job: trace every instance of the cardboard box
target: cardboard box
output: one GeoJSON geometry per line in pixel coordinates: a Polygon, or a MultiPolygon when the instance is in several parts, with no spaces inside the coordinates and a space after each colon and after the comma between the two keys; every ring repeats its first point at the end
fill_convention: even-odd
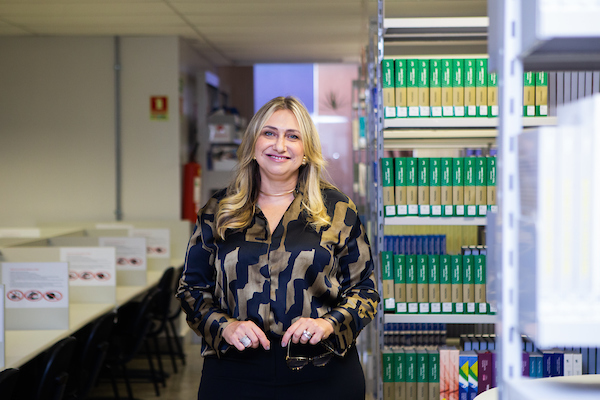
{"type": "Polygon", "coordinates": [[[418,193],[419,215],[424,216],[430,215],[430,199],[429,174],[430,162],[429,158],[423,157],[418,158],[418,193]]]}
{"type": "Polygon", "coordinates": [[[418,59],[408,59],[407,62],[407,97],[408,117],[419,117],[419,81],[418,77],[419,71],[418,59]]]}
{"type": "Polygon", "coordinates": [[[488,180],[487,171],[487,161],[486,157],[476,157],[475,174],[475,187],[476,195],[475,202],[477,206],[477,216],[483,216],[487,215],[487,178],[488,180]]]}
{"type": "Polygon", "coordinates": [[[464,59],[464,95],[465,115],[468,117],[477,117],[476,85],[476,74],[475,59],[464,59]]]}
{"type": "Polygon", "coordinates": [[[499,114],[499,108],[498,85],[498,76],[496,72],[488,72],[488,103],[489,111],[488,116],[493,117],[497,117],[499,114]]]}
{"type": "Polygon", "coordinates": [[[535,79],[535,116],[548,116],[548,76],[547,72],[537,72],[535,79]]]}
{"type": "Polygon", "coordinates": [[[405,157],[398,157],[394,159],[395,169],[394,167],[395,177],[395,191],[396,215],[400,216],[404,216],[408,214],[407,199],[407,161],[405,157]]]}
{"type": "Polygon", "coordinates": [[[442,113],[443,117],[454,117],[453,98],[453,64],[451,59],[443,59],[441,62],[441,87],[442,109],[442,113]]]}
{"type": "Polygon", "coordinates": [[[453,194],[452,199],[454,207],[454,215],[461,216],[465,216],[464,204],[465,206],[464,193],[464,158],[459,157],[455,157],[452,161],[453,162],[452,177],[452,192],[453,194]]]}
{"type": "Polygon", "coordinates": [[[394,65],[395,63],[395,95],[396,113],[396,117],[402,118],[406,118],[408,116],[407,97],[407,64],[405,59],[396,59],[394,65]]]}
{"type": "Polygon", "coordinates": [[[430,103],[431,117],[442,117],[442,60],[436,59],[432,59],[429,66],[430,70],[430,93],[429,97],[430,103]]]}
{"type": "Polygon", "coordinates": [[[464,59],[453,59],[453,99],[454,117],[465,117],[464,86],[464,59]]]}
{"type": "Polygon", "coordinates": [[[488,117],[488,74],[487,67],[488,59],[476,59],[476,96],[477,116],[482,117],[488,117]]]}
{"type": "Polygon", "coordinates": [[[475,184],[476,168],[475,170],[476,158],[474,157],[464,157],[464,202],[466,210],[466,216],[477,216],[476,199],[476,189],[475,184]]]}
{"type": "Polygon", "coordinates": [[[382,251],[381,254],[382,278],[383,284],[383,291],[384,311],[395,311],[394,285],[393,262],[393,253],[390,251],[382,251]]]}
{"type": "Polygon", "coordinates": [[[441,158],[430,158],[429,167],[429,189],[430,187],[429,202],[431,207],[430,212],[431,216],[442,216],[441,197],[441,158]]]}
{"type": "Polygon", "coordinates": [[[406,160],[407,193],[408,215],[414,216],[419,214],[418,199],[418,171],[417,158],[413,157],[407,157],[406,160]]]}
{"type": "Polygon", "coordinates": [[[524,72],[523,95],[523,115],[527,117],[531,116],[535,116],[535,105],[536,107],[535,98],[535,73],[530,71],[524,72]]]}
{"type": "Polygon", "coordinates": [[[445,157],[440,159],[440,176],[441,180],[440,185],[440,199],[442,211],[442,215],[447,216],[453,216],[452,185],[452,158],[445,157]]]}
{"type": "Polygon", "coordinates": [[[430,99],[429,76],[429,59],[421,59],[418,64],[419,66],[418,91],[419,95],[419,115],[422,117],[430,117],[430,99]]]}
{"type": "Polygon", "coordinates": [[[394,165],[394,159],[386,157],[381,159],[382,179],[382,199],[384,208],[384,212],[385,216],[396,216],[396,209],[394,195],[395,195],[394,182],[395,184],[394,165]]]}
{"type": "Polygon", "coordinates": [[[382,90],[383,98],[384,118],[396,118],[395,90],[394,77],[394,60],[390,59],[384,59],[382,62],[382,90]]]}

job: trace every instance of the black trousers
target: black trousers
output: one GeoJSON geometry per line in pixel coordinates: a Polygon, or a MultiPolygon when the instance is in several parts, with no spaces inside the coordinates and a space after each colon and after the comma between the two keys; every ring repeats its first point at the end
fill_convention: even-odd
{"type": "MultiPolygon", "coordinates": [[[[263,349],[247,349],[241,352],[232,347],[220,359],[215,356],[205,357],[198,396],[198,400],[251,400],[317,400],[324,399],[365,400],[365,379],[356,348],[353,346],[344,357],[334,356],[328,364],[322,367],[316,367],[310,363],[297,372],[288,368],[285,361],[286,349],[281,347],[279,340],[271,340],[271,348],[268,352],[263,349]]],[[[322,351],[321,346],[292,345],[292,355],[312,356],[322,351]]]]}

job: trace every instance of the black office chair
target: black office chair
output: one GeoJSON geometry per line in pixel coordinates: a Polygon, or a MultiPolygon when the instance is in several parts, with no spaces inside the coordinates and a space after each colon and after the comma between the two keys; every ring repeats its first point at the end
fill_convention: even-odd
{"type": "Polygon", "coordinates": [[[109,342],[110,336],[115,325],[115,321],[117,313],[112,311],[95,320],[79,332],[79,338],[78,343],[69,374],[70,377],[67,388],[66,399],[73,400],[82,400],[87,398],[90,392],[95,385],[105,360],[109,346],[109,342]]]}
{"type": "Polygon", "coordinates": [[[150,371],[150,379],[154,385],[156,396],[160,395],[158,384],[160,380],[154,368],[152,357],[148,344],[147,337],[149,331],[152,325],[152,311],[155,302],[158,298],[159,288],[153,288],[146,294],[141,302],[130,302],[120,307],[117,311],[117,321],[111,335],[108,353],[105,364],[109,371],[114,393],[116,399],[120,399],[116,380],[118,370],[121,369],[124,378],[128,395],[130,400],[134,399],[130,382],[127,365],[140,351],[144,347],[148,360],[150,371]]]}
{"type": "Polygon", "coordinates": [[[35,390],[35,394],[33,400],[62,400],[69,376],[68,372],[76,344],[76,339],[70,336],[56,343],[44,353],[42,362],[43,370],[35,390]]]}
{"type": "MultiPolygon", "coordinates": [[[[168,325],[174,338],[175,346],[177,350],[175,354],[177,356],[181,359],[182,365],[186,365],[185,354],[183,350],[183,345],[177,329],[175,323],[178,321],[182,311],[181,307],[178,301],[174,301],[175,305],[171,307],[169,315],[167,319],[168,325]]],[[[184,267],[183,265],[175,269],[173,287],[173,293],[175,294],[178,290],[180,278],[182,277],[184,267]]],[[[176,366],[174,363],[174,371],[177,372],[176,366]]]]}
{"type": "Polygon", "coordinates": [[[20,370],[15,368],[11,368],[0,371],[0,394],[3,400],[11,400],[12,396],[15,391],[17,384],[20,372],[20,370]]]}

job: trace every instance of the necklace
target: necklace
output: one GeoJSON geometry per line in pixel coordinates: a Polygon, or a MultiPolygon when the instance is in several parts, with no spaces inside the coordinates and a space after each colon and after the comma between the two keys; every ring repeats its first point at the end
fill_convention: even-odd
{"type": "Polygon", "coordinates": [[[275,197],[287,195],[292,193],[296,189],[293,189],[282,193],[274,194],[268,193],[261,191],[259,192],[266,196],[270,196],[275,197]]]}

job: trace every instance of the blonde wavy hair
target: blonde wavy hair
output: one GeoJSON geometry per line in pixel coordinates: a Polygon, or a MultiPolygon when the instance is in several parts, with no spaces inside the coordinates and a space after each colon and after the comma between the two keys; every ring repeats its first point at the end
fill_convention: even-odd
{"type": "Polygon", "coordinates": [[[249,123],[238,150],[238,163],[234,178],[228,186],[225,197],[220,201],[216,215],[216,228],[218,236],[223,239],[227,230],[235,230],[242,229],[250,225],[255,209],[260,188],[261,178],[258,165],[254,159],[254,154],[256,141],[267,121],[277,110],[290,110],[296,118],[301,132],[301,138],[307,163],[299,168],[297,189],[305,195],[301,205],[307,213],[309,223],[316,229],[330,225],[330,217],[328,216],[321,190],[335,187],[322,176],[326,162],[322,155],[320,139],[314,123],[307,110],[300,100],[291,96],[274,98],[261,107],[249,123]]]}

